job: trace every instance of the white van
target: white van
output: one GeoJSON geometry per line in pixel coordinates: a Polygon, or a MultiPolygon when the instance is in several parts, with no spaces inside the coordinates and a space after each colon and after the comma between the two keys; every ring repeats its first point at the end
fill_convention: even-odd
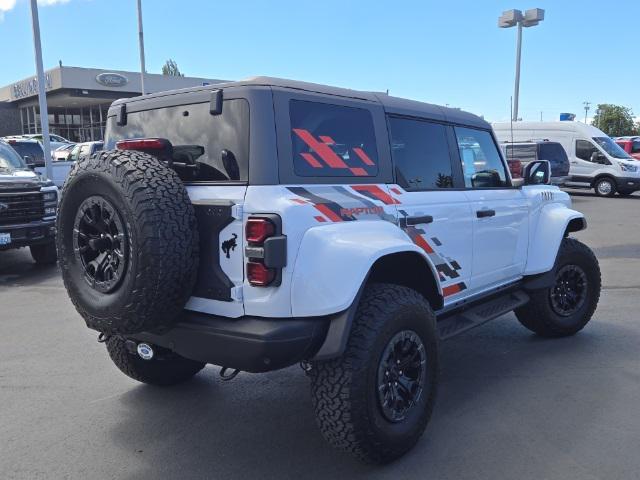
{"type": "Polygon", "coordinates": [[[497,139],[501,143],[514,141],[518,142],[539,139],[544,139],[561,143],[565,150],[570,162],[570,177],[565,186],[588,188],[593,188],[598,196],[612,196],[617,192],[621,195],[629,195],[640,189],[640,162],[631,157],[608,136],[600,130],[590,125],[573,121],[558,121],[554,122],[534,122],[492,123],[497,139]]]}

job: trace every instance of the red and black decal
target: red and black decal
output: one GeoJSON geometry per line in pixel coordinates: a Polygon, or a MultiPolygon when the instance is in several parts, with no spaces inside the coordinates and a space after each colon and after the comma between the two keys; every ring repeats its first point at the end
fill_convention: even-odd
{"type": "Polygon", "coordinates": [[[460,282],[455,284],[447,286],[448,287],[443,287],[442,292],[443,290],[443,296],[445,297],[453,295],[459,293],[467,288],[465,283],[464,282],[460,282]]]}
{"type": "Polygon", "coordinates": [[[331,200],[317,195],[302,187],[287,187],[291,192],[299,196],[308,200],[316,209],[330,220],[335,222],[356,220],[352,214],[351,214],[339,204],[331,200]]]}
{"type": "MultiPolygon", "coordinates": [[[[361,147],[355,147],[351,149],[354,155],[348,155],[349,163],[354,158],[363,165],[350,165],[339,155],[331,148],[337,144],[332,137],[325,135],[319,135],[317,140],[312,133],[305,129],[294,128],[293,131],[309,148],[314,153],[308,152],[300,152],[301,157],[314,169],[323,169],[325,165],[332,169],[345,170],[350,172],[354,176],[370,176],[375,174],[368,171],[366,167],[376,167],[375,163],[361,147]]],[[[338,175],[343,175],[343,171],[338,175]]]]}
{"type": "Polygon", "coordinates": [[[353,185],[350,187],[359,193],[372,199],[381,201],[387,205],[392,205],[398,204],[402,203],[390,195],[377,185],[353,185]]]}

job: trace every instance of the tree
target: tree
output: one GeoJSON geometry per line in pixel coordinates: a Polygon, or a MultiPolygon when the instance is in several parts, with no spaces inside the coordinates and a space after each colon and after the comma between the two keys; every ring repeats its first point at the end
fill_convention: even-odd
{"type": "Polygon", "coordinates": [[[184,77],[184,73],[181,73],[176,62],[172,59],[168,59],[162,67],[162,75],[173,76],[184,77]]]}
{"type": "Polygon", "coordinates": [[[637,130],[631,109],[623,106],[608,104],[599,104],[597,108],[596,113],[593,119],[593,125],[608,135],[613,137],[629,135],[633,135],[637,130]]]}

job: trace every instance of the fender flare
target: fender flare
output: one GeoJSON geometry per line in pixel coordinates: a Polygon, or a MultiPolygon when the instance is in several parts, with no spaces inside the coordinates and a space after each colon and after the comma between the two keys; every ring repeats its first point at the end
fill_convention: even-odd
{"type": "Polygon", "coordinates": [[[552,270],[563,238],[570,232],[586,229],[586,221],[583,214],[558,203],[544,205],[540,211],[535,225],[530,229],[529,245],[527,256],[527,262],[523,273],[524,277],[540,274],[552,270]]]}
{"type": "MultiPolygon", "coordinates": [[[[315,227],[306,231],[300,244],[291,279],[291,294],[292,317],[307,317],[331,315],[348,309],[352,305],[361,286],[366,279],[372,266],[379,259],[394,253],[409,252],[418,254],[426,262],[435,278],[438,278],[435,266],[421,248],[414,244],[406,234],[395,224],[385,221],[354,221],[315,227]]],[[[436,282],[440,296],[442,295],[441,286],[436,282]]]]}

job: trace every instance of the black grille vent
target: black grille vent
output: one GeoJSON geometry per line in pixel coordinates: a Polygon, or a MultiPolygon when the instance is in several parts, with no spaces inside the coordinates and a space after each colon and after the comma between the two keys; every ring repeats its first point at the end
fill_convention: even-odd
{"type": "Polygon", "coordinates": [[[43,195],[39,188],[31,188],[13,189],[0,189],[0,225],[21,224],[41,220],[44,216],[44,206],[43,195]]]}

